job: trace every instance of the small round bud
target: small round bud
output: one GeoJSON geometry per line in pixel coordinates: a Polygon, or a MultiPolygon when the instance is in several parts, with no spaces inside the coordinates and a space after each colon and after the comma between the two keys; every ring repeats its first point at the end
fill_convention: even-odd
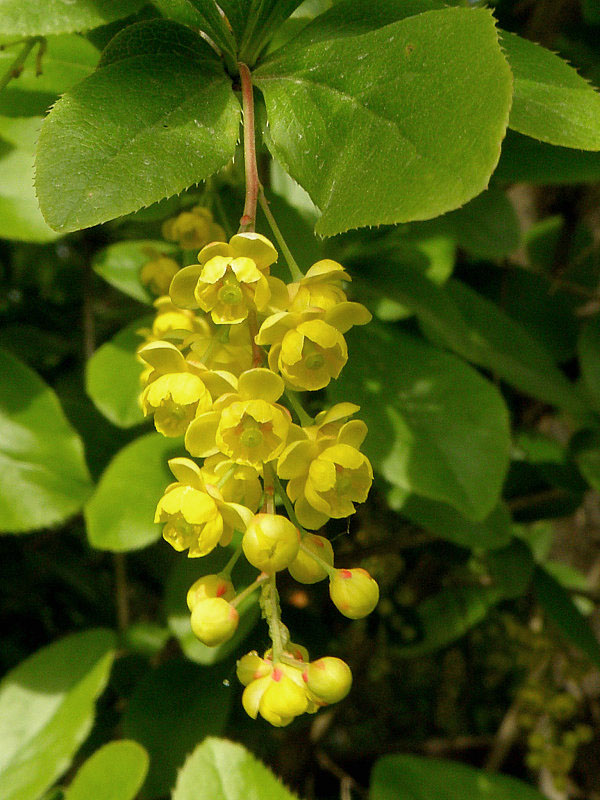
{"type": "Polygon", "coordinates": [[[294,559],[298,553],[300,534],[297,528],[286,518],[280,515],[260,513],[254,516],[248,525],[242,540],[242,546],[246,557],[252,565],[267,573],[272,573],[285,569],[294,559]]]}
{"type": "Polygon", "coordinates": [[[265,659],[261,658],[256,651],[252,651],[238,660],[236,672],[239,680],[245,687],[253,681],[270,674],[273,668],[272,664],[265,659]]]}
{"type": "Polygon", "coordinates": [[[216,574],[211,574],[202,577],[195,581],[187,592],[187,604],[190,611],[192,611],[196,604],[201,601],[209,598],[220,597],[228,601],[233,599],[235,595],[235,590],[232,582],[220,575],[216,574]]]}
{"type": "Polygon", "coordinates": [[[237,629],[239,618],[237,610],[222,597],[215,597],[200,601],[194,607],[191,617],[191,627],[196,637],[204,644],[211,647],[219,645],[229,640],[237,629]]]}
{"type": "MultiPolygon", "coordinates": [[[[328,574],[325,568],[307,553],[304,549],[300,549],[294,561],[289,565],[288,569],[293,578],[300,583],[309,584],[315,583],[326,578],[328,574]]],[[[334,556],[332,546],[329,540],[324,537],[314,534],[306,534],[302,540],[302,545],[328,564],[333,565],[334,556]]]]}
{"type": "Polygon", "coordinates": [[[309,690],[326,703],[334,703],[343,699],[349,693],[352,683],[352,673],[347,664],[339,658],[331,657],[324,657],[308,665],[303,674],[304,679],[309,690]]]}
{"type": "Polygon", "coordinates": [[[367,571],[361,568],[352,569],[337,569],[331,579],[329,589],[331,599],[341,613],[352,619],[358,619],[366,616],[373,611],[379,601],[379,588],[377,582],[371,577],[367,571]]]}

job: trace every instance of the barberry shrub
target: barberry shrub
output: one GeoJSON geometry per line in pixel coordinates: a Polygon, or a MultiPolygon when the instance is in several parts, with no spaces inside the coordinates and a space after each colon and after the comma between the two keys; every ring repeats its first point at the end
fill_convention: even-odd
{"type": "Polygon", "coordinates": [[[577,560],[564,544],[564,529],[581,533],[596,517],[600,477],[599,260],[600,97],[592,82],[599,74],[597,1],[515,4],[424,0],[94,0],[0,0],[0,262],[3,287],[0,364],[2,615],[7,631],[0,696],[0,794],[4,800],[116,800],[293,798],[291,791],[251,754],[252,750],[302,796],[367,796],[536,800],[545,795],[592,796],[598,786],[581,765],[594,739],[593,671],[600,668],[600,648],[587,617],[595,608],[598,556],[590,544],[577,560]],[[486,772],[457,762],[462,746],[487,749],[486,772]],[[498,773],[512,746],[521,750],[517,777],[498,773]],[[403,749],[450,756],[449,761],[404,753],[403,749]]]}

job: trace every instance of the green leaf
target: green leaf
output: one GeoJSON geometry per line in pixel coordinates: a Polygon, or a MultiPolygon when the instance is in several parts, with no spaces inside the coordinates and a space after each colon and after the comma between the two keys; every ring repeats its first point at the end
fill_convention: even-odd
{"type": "Polygon", "coordinates": [[[258,800],[262,798],[270,800],[298,800],[268,769],[241,745],[229,741],[209,738],[194,750],[179,773],[172,800],[258,800]]]}
{"type": "Polygon", "coordinates": [[[0,117],[0,172],[2,179],[0,186],[0,238],[40,243],[51,241],[57,238],[58,234],[49,228],[41,214],[33,186],[33,162],[36,144],[42,122],[41,117],[19,118],[0,117]]]}
{"type": "Polygon", "coordinates": [[[514,76],[514,98],[510,115],[509,126],[516,131],[551,144],[585,150],[600,150],[600,94],[568,64],[555,54],[536,44],[511,33],[502,32],[501,41],[514,76]]]}
{"type": "MultiPolygon", "coordinates": [[[[13,117],[43,115],[51,104],[57,100],[59,95],[91,74],[99,59],[99,51],[84,36],[70,35],[48,37],[46,50],[43,55],[41,75],[36,72],[37,53],[35,49],[30,53],[18,78],[13,78],[0,94],[0,114],[13,117]]],[[[12,63],[15,57],[15,47],[0,50],[0,74],[4,73],[12,63]]]]}
{"type": "Polygon", "coordinates": [[[143,548],[159,539],[161,534],[161,526],[153,522],[156,506],[166,487],[173,480],[166,460],[181,454],[182,442],[178,439],[168,439],[157,433],[150,433],[140,437],[122,449],[112,460],[104,472],[96,490],[84,510],[89,544],[97,549],[121,552],[143,548]]]}
{"type": "Polygon", "coordinates": [[[338,402],[344,400],[355,402],[362,406],[361,415],[369,426],[369,434],[365,442],[365,451],[376,469],[392,484],[428,498],[448,503],[470,519],[483,520],[497,504],[508,463],[509,433],[507,409],[497,389],[464,362],[421,341],[399,332],[372,324],[368,328],[348,335],[351,357],[340,378],[330,388],[331,399],[338,402]]]}
{"type": "Polygon", "coordinates": [[[578,342],[578,350],[581,372],[585,385],[593,399],[596,409],[600,412],[600,316],[595,316],[588,320],[582,325],[578,342]]]}
{"type": "Polygon", "coordinates": [[[190,29],[168,20],[155,20],[130,26],[113,39],[97,71],[66,94],[55,106],[45,121],[41,132],[36,163],[36,187],[44,216],[53,228],[67,232],[94,225],[134,211],[178,192],[206,178],[227,163],[233,156],[238,135],[240,107],[231,89],[231,82],[208,44],[190,29]]]}
{"type": "Polygon", "coordinates": [[[134,741],[121,740],[110,742],[103,746],[84,762],[66,791],[65,800],[126,800],[134,800],[147,774],[149,762],[147,751],[134,741]]]}
{"type": "Polygon", "coordinates": [[[265,98],[269,124],[267,142],[273,155],[308,192],[323,214],[317,225],[317,232],[330,236],[353,227],[430,218],[460,206],[484,190],[497,161],[508,118],[511,93],[511,75],[498,44],[493,18],[489,11],[449,8],[416,15],[363,35],[324,41],[302,48],[283,48],[271,56],[253,75],[265,98]]]}
{"type": "Polygon", "coordinates": [[[600,153],[574,150],[562,147],[556,147],[516,133],[509,131],[503,145],[501,157],[493,178],[507,183],[522,182],[532,183],[536,185],[586,183],[600,180],[600,153]]]}
{"type": "Polygon", "coordinates": [[[399,510],[403,515],[437,536],[461,546],[473,549],[490,549],[504,547],[512,538],[511,517],[506,505],[498,504],[486,518],[477,522],[468,519],[449,505],[413,495],[401,505],[399,510]]]}
{"type": "Polygon", "coordinates": [[[172,255],[179,252],[179,248],[172,244],[159,240],[136,240],[117,242],[101,250],[94,256],[92,264],[94,271],[115,288],[124,293],[143,303],[150,304],[154,301],[155,297],[141,282],[140,275],[143,265],[158,255],[172,255]]]}
{"type": "Polygon", "coordinates": [[[42,3],[37,0],[0,0],[0,25],[3,35],[21,35],[26,36],[55,34],[85,31],[101,26],[134,13],[144,4],[144,0],[70,0],[46,0],[42,3]]]}
{"type": "Polygon", "coordinates": [[[0,531],[19,532],[55,525],[71,516],[81,508],[91,489],[91,483],[84,457],[82,442],[67,420],[55,394],[34,372],[6,352],[0,350],[0,372],[3,376],[0,389],[0,531]]]}
{"type": "MultiPolygon", "coordinates": [[[[200,560],[194,559],[179,559],[168,577],[165,589],[165,611],[169,628],[178,641],[186,657],[199,664],[211,665],[221,661],[236,650],[254,627],[259,617],[258,592],[252,595],[240,604],[238,608],[240,619],[235,635],[225,643],[216,647],[208,647],[200,642],[193,633],[190,624],[190,614],[186,601],[187,591],[194,581],[203,575],[219,572],[224,566],[233,553],[233,545],[225,549],[218,547],[200,560]]],[[[241,591],[256,579],[258,571],[243,558],[234,569],[233,579],[237,592],[241,591]]],[[[233,543],[238,543],[241,538],[237,533],[233,543]]]]}
{"type": "Polygon", "coordinates": [[[402,754],[381,757],[376,763],[371,776],[369,796],[370,800],[441,800],[515,800],[543,800],[543,795],[526,784],[514,778],[473,768],[457,762],[402,754]]]}
{"type": "Polygon", "coordinates": [[[231,705],[231,691],[223,682],[225,675],[218,669],[201,668],[186,661],[169,661],[143,677],[130,699],[122,719],[123,733],[142,744],[150,755],[150,768],[142,793],[143,798],[166,797],[175,782],[177,771],[183,764],[187,755],[203,737],[221,733],[226,725],[231,705]]]}
{"type": "Polygon", "coordinates": [[[116,426],[127,428],[141,423],[145,420],[139,401],[142,386],[140,380],[143,366],[136,356],[137,350],[144,341],[139,330],[152,324],[152,318],[145,317],[132,322],[97,350],[86,363],[86,392],[100,411],[116,426]]]}
{"type": "Polygon", "coordinates": [[[588,622],[575,605],[561,584],[544,569],[538,566],[535,571],[533,579],[533,584],[540,604],[548,616],[558,627],[567,640],[578,647],[592,662],[596,667],[600,667],[600,644],[588,622]]]}
{"type": "Polygon", "coordinates": [[[202,30],[206,32],[219,48],[235,58],[235,41],[227,25],[222,18],[216,3],[212,0],[152,0],[152,4],[166,17],[186,25],[195,30],[202,30]]]}
{"type": "Polygon", "coordinates": [[[99,629],[86,631],[66,637],[37,652],[8,673],[0,685],[0,782],[3,800],[37,800],[69,766],[75,753],[90,731],[94,715],[94,703],[106,685],[114,656],[115,638],[111,632],[99,629]]]}

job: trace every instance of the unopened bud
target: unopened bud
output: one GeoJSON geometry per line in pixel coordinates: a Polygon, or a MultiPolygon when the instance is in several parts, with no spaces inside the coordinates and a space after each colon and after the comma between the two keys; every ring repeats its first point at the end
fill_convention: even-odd
{"type": "Polygon", "coordinates": [[[200,601],[194,606],[191,617],[191,627],[196,637],[204,644],[211,647],[219,645],[229,640],[234,634],[238,626],[239,618],[237,610],[222,597],[215,597],[200,601]]]}
{"type": "Polygon", "coordinates": [[[235,590],[232,582],[221,575],[215,574],[211,574],[202,577],[195,581],[187,592],[187,604],[190,611],[192,611],[196,604],[201,601],[209,598],[220,597],[228,601],[233,599],[235,595],[235,590]]]}
{"type": "Polygon", "coordinates": [[[249,562],[260,570],[270,574],[285,569],[294,559],[298,553],[300,534],[297,528],[285,517],[278,515],[261,513],[254,516],[247,527],[243,537],[242,544],[243,550],[249,562]]]}
{"type": "Polygon", "coordinates": [[[324,537],[314,534],[306,534],[302,540],[302,546],[293,562],[289,565],[288,569],[293,578],[300,583],[309,584],[315,583],[326,578],[328,574],[327,570],[307,552],[304,549],[305,548],[313,552],[322,560],[331,566],[333,565],[334,556],[332,546],[329,540],[324,537]]]}
{"type": "Polygon", "coordinates": [[[379,601],[379,588],[377,583],[366,570],[359,568],[352,569],[337,569],[331,579],[329,588],[331,599],[341,613],[352,619],[358,619],[366,616],[373,611],[379,601]]]}
{"type": "Polygon", "coordinates": [[[304,679],[310,691],[326,703],[334,703],[343,699],[349,693],[352,683],[352,673],[347,664],[339,658],[331,657],[324,657],[308,665],[303,674],[304,679]]]}

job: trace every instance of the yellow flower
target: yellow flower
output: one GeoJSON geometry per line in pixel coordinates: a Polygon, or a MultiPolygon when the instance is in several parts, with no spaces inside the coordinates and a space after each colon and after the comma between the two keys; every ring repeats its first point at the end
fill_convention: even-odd
{"type": "Polygon", "coordinates": [[[348,358],[347,346],[343,336],[337,329],[318,318],[300,324],[285,334],[280,344],[272,345],[269,354],[269,366],[275,371],[279,371],[286,381],[295,389],[315,390],[326,387],[332,378],[338,377],[348,358]]]}
{"type": "Polygon", "coordinates": [[[216,487],[204,484],[200,468],[188,458],[176,458],[169,461],[169,467],[178,481],[168,486],[158,504],[155,515],[155,522],[164,523],[163,536],[178,552],[188,549],[188,557],[199,557],[211,552],[218,543],[225,546],[231,541],[234,530],[244,531],[253,514],[248,509],[235,503],[226,502],[216,487]]]}
{"type": "Polygon", "coordinates": [[[204,318],[187,309],[182,309],[175,306],[168,295],[156,299],[154,305],[157,311],[152,327],[152,339],[163,339],[174,333],[178,334],[177,338],[182,339],[186,333],[191,334],[195,333],[199,334],[209,329],[209,324],[204,318]]]}
{"type": "Polygon", "coordinates": [[[185,441],[186,448],[193,456],[206,457],[221,452],[236,463],[259,467],[264,463],[277,457],[286,445],[291,423],[289,412],[275,401],[283,394],[284,383],[281,378],[268,369],[258,368],[243,372],[238,381],[238,391],[219,398],[211,411],[197,416],[188,429],[185,441]]]}
{"type": "Polygon", "coordinates": [[[301,525],[310,529],[318,529],[330,518],[341,518],[354,513],[354,503],[365,501],[372,481],[372,470],[368,459],[358,450],[367,433],[366,424],[359,420],[346,421],[359,407],[349,403],[341,403],[318,415],[314,426],[301,429],[301,436],[287,446],[279,458],[277,469],[278,477],[289,480],[285,491],[295,505],[296,514],[301,525]]]}
{"type": "Polygon", "coordinates": [[[276,727],[282,727],[287,725],[297,716],[308,710],[309,700],[299,669],[283,664],[276,664],[270,674],[255,679],[247,685],[242,697],[242,703],[248,715],[255,719],[259,713],[269,722],[276,727]]]}
{"type": "Polygon", "coordinates": [[[225,483],[221,485],[220,490],[225,500],[241,504],[253,511],[257,511],[262,495],[262,487],[257,470],[253,467],[237,464],[219,453],[205,459],[201,472],[205,483],[215,485],[228,475],[225,483]]]}
{"type": "Polygon", "coordinates": [[[214,597],[202,600],[196,604],[192,610],[190,622],[193,633],[205,646],[215,647],[231,639],[237,629],[239,621],[239,615],[236,609],[223,597],[214,597]]]}
{"type": "Polygon", "coordinates": [[[201,308],[210,313],[216,324],[236,324],[247,318],[249,309],[263,310],[267,308],[272,294],[271,285],[279,293],[279,282],[267,276],[269,267],[277,258],[277,251],[265,237],[255,233],[243,233],[234,235],[229,242],[213,242],[202,249],[198,256],[199,264],[186,267],[175,276],[170,289],[171,298],[176,305],[185,308],[201,308]]]}
{"type": "Polygon", "coordinates": [[[181,248],[187,250],[194,250],[204,247],[207,243],[224,238],[225,234],[221,226],[213,222],[213,216],[209,209],[197,205],[188,211],[181,212],[177,217],[168,220],[163,223],[162,232],[165,239],[178,242],[181,248]]]}
{"type": "Polygon", "coordinates": [[[154,415],[155,428],[164,435],[171,437],[183,435],[191,421],[197,413],[207,411],[212,405],[214,397],[235,387],[235,377],[225,372],[214,372],[187,362],[176,346],[167,341],[156,341],[143,346],[138,351],[140,358],[153,369],[147,376],[148,384],[142,394],[140,400],[145,416],[154,415]]]}
{"type": "Polygon", "coordinates": [[[253,355],[249,329],[247,323],[243,322],[228,328],[212,326],[207,321],[205,329],[188,337],[183,344],[184,348],[189,348],[189,359],[203,363],[207,368],[215,370],[225,370],[237,376],[252,367],[253,355]],[[225,338],[223,332],[228,334],[225,338]]]}
{"type": "Polygon", "coordinates": [[[348,300],[342,288],[342,280],[351,281],[350,277],[340,264],[327,258],[315,263],[301,280],[288,286],[291,299],[290,310],[295,311],[301,311],[309,307],[318,307],[324,310],[331,308],[348,300]]]}
{"type": "Polygon", "coordinates": [[[147,262],[143,266],[140,273],[140,279],[143,284],[149,288],[152,293],[159,295],[163,295],[167,293],[173,277],[179,270],[179,264],[172,258],[165,256],[159,256],[147,262]]]}

